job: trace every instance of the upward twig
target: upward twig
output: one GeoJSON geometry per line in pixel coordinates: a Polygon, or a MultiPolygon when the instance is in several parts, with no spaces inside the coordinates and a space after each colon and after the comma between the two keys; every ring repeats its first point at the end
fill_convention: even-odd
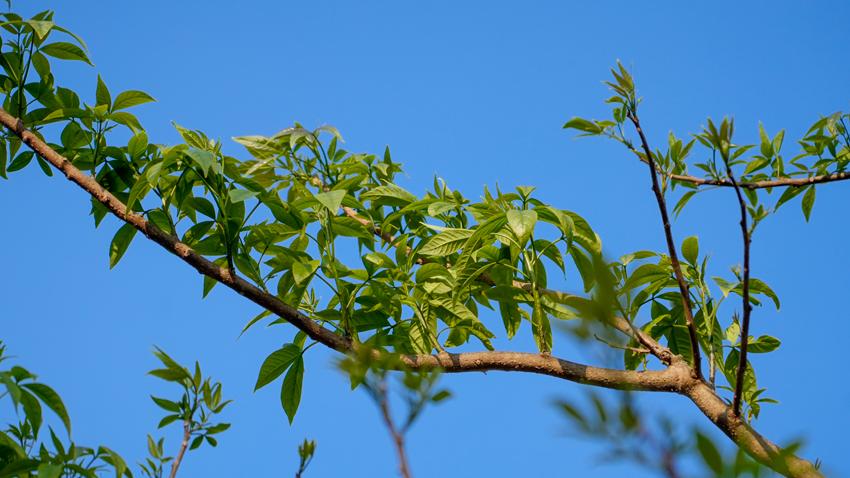
{"type": "Polygon", "coordinates": [[[736,377],[735,388],[733,400],[733,413],[740,417],[744,378],[747,365],[747,357],[750,317],[752,307],[749,300],[750,254],[751,235],[748,227],[747,210],[745,200],[731,168],[728,158],[724,158],[728,177],[734,188],[740,208],[740,224],[743,240],[743,283],[742,287],[743,307],[740,354],[736,377]]]}
{"type": "Polygon", "coordinates": [[[186,419],[183,424],[183,435],[180,447],[178,453],[173,461],[169,477],[174,478],[176,477],[186,451],[189,444],[189,440],[191,436],[191,432],[190,428],[191,424],[190,420],[186,419]]]}
{"type": "Polygon", "coordinates": [[[672,229],[664,196],[659,184],[656,165],[654,159],[638,117],[636,113],[632,111],[627,115],[639,135],[652,180],[652,188],[657,202],[661,217],[672,268],[679,288],[690,341],[693,360],[693,369],[697,378],[702,379],[700,348],[691,306],[689,288],[682,272],[681,267],[672,233],[672,229]]]}
{"type": "Polygon", "coordinates": [[[399,471],[402,478],[411,478],[410,470],[405,447],[405,442],[403,433],[399,430],[394,421],[390,411],[389,398],[385,381],[381,381],[377,386],[375,391],[382,418],[392,438],[395,447],[399,462],[399,471]]]}

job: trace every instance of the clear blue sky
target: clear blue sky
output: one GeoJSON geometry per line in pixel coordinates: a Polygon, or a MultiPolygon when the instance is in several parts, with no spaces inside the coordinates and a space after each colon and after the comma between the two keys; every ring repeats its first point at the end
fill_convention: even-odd
{"type": "MultiPolygon", "coordinates": [[[[734,115],[742,139],[755,139],[759,119],[771,133],[787,127],[786,155],[796,150],[793,142],[817,116],[850,107],[847,22],[850,12],[847,2],[709,2],[688,8],[681,2],[389,2],[175,1],[117,2],[78,0],[71,2],[20,1],[27,11],[55,7],[58,21],[87,39],[96,68],[64,66],[59,81],[92,94],[99,71],[113,90],[145,89],[160,101],[138,109],[151,137],[158,142],[177,142],[171,120],[222,139],[241,134],[269,134],[298,121],[308,126],[330,123],[341,129],[349,149],[380,153],[386,144],[406,167],[405,188],[422,193],[436,174],[474,198],[485,184],[536,185],[543,199],[586,216],[597,229],[611,257],[639,249],[663,249],[663,240],[645,169],[616,146],[600,140],[578,140],[560,127],[569,116],[604,116],[608,68],[619,58],[632,69],[644,100],[642,118],[652,142],[661,143],[670,129],[681,136],[698,130],[708,116],[734,115]]],[[[317,456],[308,476],[392,477],[397,467],[389,441],[366,394],[348,391],[347,379],[331,366],[332,355],[316,349],[309,355],[302,405],[293,427],[288,426],[273,386],[252,394],[256,371],[264,356],[290,337],[282,328],[254,330],[237,341],[238,332],[258,308],[223,288],[201,301],[201,277],[171,256],[137,238],[118,268],[108,271],[107,250],[116,222],[93,229],[85,194],[60,178],[46,179],[35,167],[0,183],[2,337],[16,356],[62,394],[71,412],[78,442],[108,444],[134,463],[145,455],[145,433],[153,432],[159,414],[147,395],[164,389],[144,373],[156,365],[150,351],[155,343],[183,361],[198,360],[225,384],[225,394],[237,400],[226,417],[235,423],[216,449],[190,454],[181,476],[291,476],[296,466],[295,444],[307,436],[318,440],[317,456]]],[[[850,183],[821,186],[811,223],[803,222],[798,200],[760,228],[754,242],[753,274],[771,284],[783,298],[783,310],[755,309],[753,332],[776,335],[784,342],[778,353],[754,358],[761,383],[782,405],[767,407],[756,425],[772,439],[806,438],[806,456],[822,458],[831,476],[850,476],[846,458],[850,397],[844,352],[850,327],[846,297],[850,276],[846,213],[850,183]]],[[[409,437],[412,466],[417,477],[622,476],[624,469],[598,463],[599,447],[565,436],[565,422],[551,406],[553,398],[582,396],[582,387],[541,377],[492,373],[444,378],[456,398],[428,412],[409,437]]],[[[729,191],[701,194],[673,228],[678,239],[697,233],[718,274],[740,261],[734,199],[729,191]]],[[[682,397],[642,396],[648,409],[666,409],[686,425],[705,421],[682,397]]],[[[562,343],[558,355],[590,361],[599,359],[562,343]]],[[[179,431],[170,428],[167,446],[176,449],[179,431]]]]}

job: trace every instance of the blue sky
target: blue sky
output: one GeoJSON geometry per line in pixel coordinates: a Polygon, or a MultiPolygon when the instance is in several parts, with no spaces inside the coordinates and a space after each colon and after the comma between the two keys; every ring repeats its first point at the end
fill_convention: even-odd
{"type": "MultiPolygon", "coordinates": [[[[642,121],[653,143],[660,144],[671,129],[681,136],[697,131],[708,116],[733,115],[742,141],[755,140],[760,120],[771,134],[786,127],[786,156],[795,151],[794,141],[817,116],[848,108],[847,20],[850,8],[845,2],[711,2],[686,8],[682,2],[533,2],[380,2],[186,1],[112,2],[77,0],[73,2],[19,2],[25,10],[56,8],[56,20],[87,39],[96,68],[65,64],[59,82],[93,95],[98,71],[113,91],[143,88],[159,100],[137,111],[155,142],[177,142],[171,121],[223,139],[242,134],[270,134],[297,121],[306,125],[333,124],[345,135],[348,149],[380,153],[387,144],[405,167],[404,187],[422,193],[437,174],[473,199],[485,185],[536,185],[541,199],[584,215],[601,235],[608,255],[665,247],[644,167],[615,145],[599,140],[577,139],[560,127],[569,116],[606,116],[604,79],[617,58],[633,70],[643,102],[642,121]]],[[[237,340],[238,332],[258,308],[222,288],[203,301],[199,275],[166,253],[137,239],[117,269],[108,271],[107,248],[117,223],[108,221],[95,231],[88,214],[88,198],[71,184],[29,168],[0,183],[2,336],[18,359],[62,393],[72,414],[76,441],[107,444],[135,463],[145,454],[145,433],[153,433],[159,415],[147,394],[167,391],[145,372],[156,365],[150,351],[156,344],[184,362],[198,359],[236,401],[227,416],[235,426],[222,437],[219,449],[191,453],[180,476],[289,476],[296,467],[295,445],[306,436],[318,440],[317,456],[308,476],[392,476],[397,468],[389,441],[366,394],[348,391],[347,380],[332,365],[333,355],[315,348],[308,358],[303,402],[293,427],[288,425],[273,388],[251,393],[261,359],[291,335],[283,329],[257,329],[237,340]]],[[[806,456],[822,458],[832,476],[850,476],[845,454],[850,394],[843,367],[850,324],[845,300],[850,268],[844,206],[850,197],[847,183],[819,187],[813,219],[806,225],[796,201],[761,226],[754,241],[753,274],[771,284],[784,300],[781,312],[756,308],[752,332],[778,336],[784,343],[777,353],[754,358],[761,385],[782,404],[766,408],[756,426],[774,440],[806,438],[806,456]]],[[[577,473],[620,477],[625,468],[598,463],[599,447],[565,435],[565,422],[550,405],[555,398],[583,396],[581,386],[540,377],[490,373],[443,378],[456,397],[428,412],[409,437],[411,460],[415,476],[564,476],[577,473]]],[[[673,227],[678,240],[696,233],[719,275],[741,260],[734,196],[727,190],[700,194],[673,227]]],[[[647,409],[664,409],[686,426],[705,422],[683,398],[655,395],[640,398],[647,409]]],[[[563,343],[558,355],[589,361],[600,359],[563,343]]],[[[178,430],[167,430],[167,446],[177,448],[178,430]]]]}

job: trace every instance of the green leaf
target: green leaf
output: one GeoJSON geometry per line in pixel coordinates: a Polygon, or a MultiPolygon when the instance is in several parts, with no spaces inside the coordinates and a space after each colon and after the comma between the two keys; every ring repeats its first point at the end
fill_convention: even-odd
{"type": "MultiPolygon", "coordinates": [[[[232,203],[236,203],[245,201],[258,195],[259,193],[256,191],[252,191],[244,189],[231,189],[228,193],[229,198],[232,203]]],[[[214,217],[215,216],[209,216],[214,217]]]]}
{"type": "Polygon", "coordinates": [[[120,227],[113,238],[110,246],[109,259],[110,269],[114,267],[120,260],[123,256],[137,231],[135,227],[128,223],[126,223],[120,227]]]}
{"type": "MultiPolygon", "coordinates": [[[[758,279],[754,278],[750,278],[750,289],[751,293],[756,294],[761,294],[765,295],[770,298],[773,302],[777,310],[779,310],[781,305],[778,295],[764,282],[758,279]]],[[[736,288],[736,292],[741,293],[742,295],[742,290],[736,288]]]]}
{"type": "Polygon", "coordinates": [[[533,230],[538,218],[537,213],[533,210],[509,210],[506,214],[508,224],[519,240],[520,245],[524,244],[533,231],[533,230]]]}
{"type": "Polygon", "coordinates": [[[40,400],[60,418],[67,431],[70,433],[71,429],[71,424],[69,415],[65,406],[61,398],[53,389],[46,385],[38,383],[27,383],[22,386],[27,389],[37,396],[40,400]]]}
{"type": "Polygon", "coordinates": [[[58,478],[63,474],[64,466],[60,464],[43,463],[38,466],[37,478],[58,478]]]}
{"type": "Polygon", "coordinates": [[[300,262],[294,262],[292,265],[292,274],[296,283],[301,284],[313,274],[318,268],[321,262],[317,260],[310,260],[312,261],[300,262]]]}
{"type": "Polygon", "coordinates": [[[550,353],[552,346],[552,334],[550,321],[548,316],[543,310],[538,294],[535,292],[532,316],[532,330],[535,342],[540,353],[550,353]]]}
{"type": "Polygon", "coordinates": [[[180,412],[180,406],[176,403],[169,400],[153,396],[149,397],[160,407],[167,411],[174,412],[180,412]]]}
{"type": "Polygon", "coordinates": [[[39,20],[35,20],[31,19],[26,21],[26,22],[33,30],[39,40],[44,40],[48,36],[50,32],[53,28],[55,24],[51,21],[39,20]]]}
{"type": "Polygon", "coordinates": [[[104,446],[100,446],[99,450],[102,455],[105,454],[103,458],[104,461],[112,465],[115,470],[116,478],[120,478],[125,474],[131,478],[133,474],[129,472],[126,462],[118,453],[104,446]]]}
{"type": "Polygon", "coordinates": [[[393,184],[386,184],[367,191],[361,194],[360,199],[362,201],[370,200],[374,203],[395,206],[404,206],[413,202],[417,199],[414,195],[400,187],[393,184]]]}
{"type": "Polygon", "coordinates": [[[294,344],[290,343],[285,345],[280,349],[275,351],[268,355],[261,366],[254,390],[258,390],[273,381],[285,371],[301,353],[301,348],[294,344]]]}
{"type": "Polygon", "coordinates": [[[802,202],[802,210],[804,214],[806,221],[808,222],[810,217],[811,211],[813,207],[815,200],[815,186],[813,185],[808,187],[803,197],[802,202]]]}
{"type": "Polygon", "coordinates": [[[123,111],[117,111],[119,112],[114,112],[108,116],[108,119],[125,126],[131,130],[135,134],[144,131],[137,117],[129,112],[123,111]]]}
{"type": "Polygon", "coordinates": [[[574,117],[568,121],[563,125],[563,129],[576,129],[585,132],[589,134],[597,134],[601,133],[602,129],[595,122],[582,118],[578,117],[574,117]]]}
{"type": "Polygon", "coordinates": [[[682,196],[677,202],[673,210],[674,216],[678,217],[678,216],[684,208],[687,203],[696,195],[698,191],[689,191],[682,195],[682,196]]]}
{"type": "Polygon", "coordinates": [[[324,206],[327,210],[333,214],[336,214],[340,207],[346,192],[345,190],[334,190],[328,192],[320,193],[315,195],[315,199],[324,206]]]}
{"type": "Polygon", "coordinates": [[[37,435],[42,423],[42,408],[38,400],[30,393],[24,390],[21,390],[20,401],[24,411],[26,419],[31,425],[33,430],[34,435],[37,435]]]}
{"type": "Polygon", "coordinates": [[[798,195],[803,192],[805,188],[799,187],[787,187],[783,193],[780,197],[775,206],[776,210],[777,209],[786,202],[790,200],[798,195]]]}
{"type": "Polygon", "coordinates": [[[215,155],[208,151],[202,150],[192,147],[190,147],[186,152],[186,154],[202,170],[204,175],[206,176],[210,168],[212,168],[215,163],[215,155]]]}
{"type": "Polygon", "coordinates": [[[698,450],[704,461],[718,476],[722,474],[724,466],[722,458],[720,453],[712,441],[701,433],[697,432],[696,435],[696,445],[698,450]]]}
{"type": "Polygon", "coordinates": [[[699,248],[698,238],[695,236],[690,236],[683,241],[682,246],[682,254],[686,261],[692,265],[696,265],[698,260],[699,248]]]}
{"type": "Polygon", "coordinates": [[[762,335],[755,340],[748,343],[748,351],[752,353],[767,353],[777,349],[781,345],[781,341],[774,337],[766,335],[762,335]]]}
{"type": "Polygon", "coordinates": [[[451,228],[431,237],[428,241],[418,252],[423,255],[442,257],[454,253],[464,245],[468,238],[473,235],[474,231],[467,229],[451,228]]]}
{"type": "Polygon", "coordinates": [[[91,65],[93,65],[83,50],[79,47],[70,43],[64,42],[55,42],[41,47],[41,52],[52,57],[65,60],[73,60],[82,61],[91,65]]]}
{"type": "Polygon", "coordinates": [[[110,93],[105,83],[99,74],[97,78],[96,97],[96,102],[98,106],[106,104],[107,108],[111,107],[112,102],[110,93]]]}
{"type": "Polygon", "coordinates": [[[287,373],[283,381],[281,391],[281,403],[291,425],[300,403],[302,389],[304,370],[303,356],[299,355],[287,373]]]}
{"type": "Polygon", "coordinates": [[[157,101],[152,97],[144,92],[136,90],[129,90],[121,93],[116,97],[113,106],[113,110],[116,111],[142,104],[157,101]]]}

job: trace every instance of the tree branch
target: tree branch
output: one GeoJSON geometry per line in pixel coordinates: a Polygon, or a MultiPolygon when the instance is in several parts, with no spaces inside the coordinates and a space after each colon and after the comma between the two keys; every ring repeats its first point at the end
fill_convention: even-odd
{"type": "MultiPolygon", "coordinates": [[[[738,182],[737,186],[744,189],[752,190],[777,187],[801,187],[816,184],[846,180],[850,179],[850,172],[835,172],[829,174],[817,175],[801,178],[779,178],[767,180],[738,182]]],[[[656,168],[657,172],[666,176],[672,180],[689,183],[700,186],[736,187],[729,179],[710,179],[687,175],[666,173],[656,168]]],[[[639,158],[642,162],[647,163],[644,158],[639,158]]]]}
{"type": "MultiPolygon", "coordinates": [[[[756,460],[789,477],[823,478],[814,465],[783,450],[760,435],[733,413],[728,405],[702,380],[691,376],[691,369],[683,362],[675,360],[663,371],[624,371],[593,367],[539,354],[512,352],[474,352],[472,353],[402,356],[403,362],[411,368],[438,367],[449,373],[498,370],[542,374],[580,383],[608,388],[644,391],[668,391],[688,396],[711,421],[756,460]]],[[[218,281],[265,309],[285,319],[313,339],[337,351],[348,352],[357,347],[351,341],[324,328],[278,298],[263,291],[230,271],[211,262],[172,236],[155,227],[144,218],[127,210],[124,204],[90,176],[84,173],[25,127],[21,121],[0,108],[0,123],[17,136],[40,157],[62,172],[68,179],[81,187],[117,217],[141,231],[144,235],[194,268],[200,273],[218,281]]],[[[630,324],[615,323],[616,328],[631,331],[630,324]]]]}
{"type": "Polygon", "coordinates": [[[750,252],[751,238],[747,219],[748,215],[745,200],[731,168],[728,158],[724,158],[728,177],[734,188],[740,208],[740,225],[743,241],[743,282],[742,289],[743,311],[740,354],[733,399],[733,413],[739,417],[741,413],[741,404],[745,372],[747,367],[747,354],[749,335],[750,318],[752,307],[750,303],[749,283],[750,273],[750,252]]]}
{"type": "MultiPolygon", "coordinates": [[[[800,187],[815,184],[845,180],[850,179],[850,173],[846,172],[837,172],[829,174],[812,176],[804,178],[780,178],[768,180],[738,183],[739,187],[752,190],[759,189],[777,187],[800,187]]],[[[685,175],[670,174],[669,177],[674,180],[692,183],[698,186],[702,185],[706,185],[726,187],[735,187],[730,181],[724,180],[714,180],[685,175]]]]}
{"type": "Polygon", "coordinates": [[[693,358],[693,369],[697,378],[702,378],[700,348],[691,308],[689,288],[682,272],[674,240],[672,234],[672,230],[665,199],[659,185],[656,165],[650,148],[636,113],[632,111],[627,115],[634,126],[641,140],[642,147],[644,151],[652,180],[652,186],[661,216],[668,250],[670,257],[671,263],[679,288],[683,306],[683,310],[688,330],[693,358]]]}
{"type": "Polygon", "coordinates": [[[183,458],[189,444],[189,440],[191,435],[190,430],[190,420],[186,419],[188,420],[184,420],[183,427],[184,432],[179,450],[173,463],[171,469],[169,477],[171,478],[175,478],[177,474],[183,458]]]}
{"type": "Polygon", "coordinates": [[[405,446],[404,436],[397,428],[391,414],[389,406],[389,399],[385,382],[381,381],[377,386],[376,394],[382,418],[392,438],[397,454],[399,462],[399,470],[402,478],[411,478],[410,468],[408,462],[405,446]]]}

